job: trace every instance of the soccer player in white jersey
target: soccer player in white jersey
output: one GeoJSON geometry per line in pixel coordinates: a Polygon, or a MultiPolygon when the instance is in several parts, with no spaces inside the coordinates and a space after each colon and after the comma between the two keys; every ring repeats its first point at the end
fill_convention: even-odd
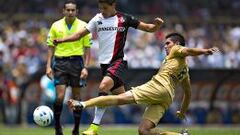
{"type": "MultiPolygon", "coordinates": [[[[156,18],[152,24],[143,22],[138,20],[132,16],[125,13],[118,12],[116,9],[116,0],[98,0],[98,4],[100,11],[96,16],[92,18],[85,28],[81,29],[75,34],[68,37],[65,37],[61,39],[54,39],[55,44],[77,40],[90,33],[97,33],[98,37],[99,45],[99,62],[101,65],[101,69],[103,78],[99,86],[99,96],[108,95],[108,92],[112,92],[112,94],[120,94],[125,92],[123,80],[124,73],[127,68],[127,64],[126,57],[123,52],[128,31],[129,27],[137,29],[148,32],[155,32],[160,28],[164,21],[160,18],[156,18]]],[[[100,122],[106,109],[105,108],[95,107],[95,116],[93,121],[88,130],[84,131],[83,134],[88,135],[97,135],[100,123],[100,122]]]]}

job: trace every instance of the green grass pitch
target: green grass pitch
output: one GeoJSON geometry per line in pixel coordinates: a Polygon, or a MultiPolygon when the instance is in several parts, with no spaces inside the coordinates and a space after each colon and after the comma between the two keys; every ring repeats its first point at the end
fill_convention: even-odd
{"type": "MultiPolygon", "coordinates": [[[[51,127],[44,128],[38,127],[21,127],[17,126],[17,127],[4,126],[0,125],[0,135],[54,135],[54,129],[51,127]]],[[[240,135],[240,127],[238,126],[231,127],[231,126],[226,127],[222,126],[216,126],[212,127],[206,126],[195,126],[193,127],[189,127],[188,130],[190,131],[191,135],[240,135]]],[[[103,126],[100,131],[99,135],[138,135],[137,130],[137,126],[103,126]]],[[[178,131],[182,128],[178,126],[163,126],[162,130],[163,129],[165,131],[178,131]]],[[[71,135],[71,128],[70,126],[64,128],[64,135],[71,135]]],[[[85,127],[81,128],[81,132],[84,129],[86,129],[86,125],[85,127]]]]}

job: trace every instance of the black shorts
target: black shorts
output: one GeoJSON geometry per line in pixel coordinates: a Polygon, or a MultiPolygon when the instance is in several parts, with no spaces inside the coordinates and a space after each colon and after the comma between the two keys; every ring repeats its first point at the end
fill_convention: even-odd
{"type": "Polygon", "coordinates": [[[119,59],[109,64],[101,64],[101,68],[102,76],[105,77],[103,76],[108,76],[112,78],[114,82],[114,85],[112,89],[111,87],[111,91],[124,85],[123,76],[124,76],[127,69],[128,69],[127,63],[128,62],[121,59],[119,59]]]}
{"type": "Polygon", "coordinates": [[[69,57],[56,57],[54,58],[52,66],[54,75],[54,85],[63,85],[75,87],[80,87],[79,81],[80,83],[80,78],[81,72],[84,66],[83,60],[81,56],[71,56],[69,57]]]}

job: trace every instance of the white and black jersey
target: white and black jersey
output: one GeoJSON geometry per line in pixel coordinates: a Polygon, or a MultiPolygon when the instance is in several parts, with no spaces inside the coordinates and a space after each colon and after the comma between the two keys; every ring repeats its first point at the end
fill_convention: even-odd
{"type": "Polygon", "coordinates": [[[86,27],[88,31],[92,33],[96,33],[98,35],[99,47],[99,63],[104,64],[108,64],[120,58],[121,58],[126,61],[126,56],[125,56],[123,51],[124,49],[125,43],[127,36],[128,28],[131,27],[136,29],[139,25],[140,21],[136,19],[133,16],[118,12],[113,16],[105,19],[101,13],[97,14],[94,18],[92,18],[86,27]]]}

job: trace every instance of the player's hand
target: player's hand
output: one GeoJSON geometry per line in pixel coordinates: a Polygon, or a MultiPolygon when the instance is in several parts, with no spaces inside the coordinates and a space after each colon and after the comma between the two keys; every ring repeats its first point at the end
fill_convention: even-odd
{"type": "Polygon", "coordinates": [[[53,42],[54,45],[58,45],[56,44],[61,43],[63,42],[62,39],[54,39],[53,42]]]}
{"type": "Polygon", "coordinates": [[[179,119],[185,119],[185,114],[180,111],[178,111],[177,110],[176,115],[179,119]]]}
{"type": "Polygon", "coordinates": [[[88,75],[88,70],[85,68],[83,68],[81,72],[80,78],[82,79],[86,79],[88,75]]]}
{"type": "Polygon", "coordinates": [[[212,55],[214,53],[219,52],[219,48],[215,47],[214,47],[207,49],[206,54],[207,55],[212,55]]]}
{"type": "Polygon", "coordinates": [[[164,23],[163,19],[162,19],[158,17],[156,19],[155,17],[154,24],[159,26],[163,24],[164,23]]]}
{"type": "Polygon", "coordinates": [[[46,69],[46,73],[47,77],[51,80],[53,80],[53,72],[51,67],[47,67],[46,69]]]}

